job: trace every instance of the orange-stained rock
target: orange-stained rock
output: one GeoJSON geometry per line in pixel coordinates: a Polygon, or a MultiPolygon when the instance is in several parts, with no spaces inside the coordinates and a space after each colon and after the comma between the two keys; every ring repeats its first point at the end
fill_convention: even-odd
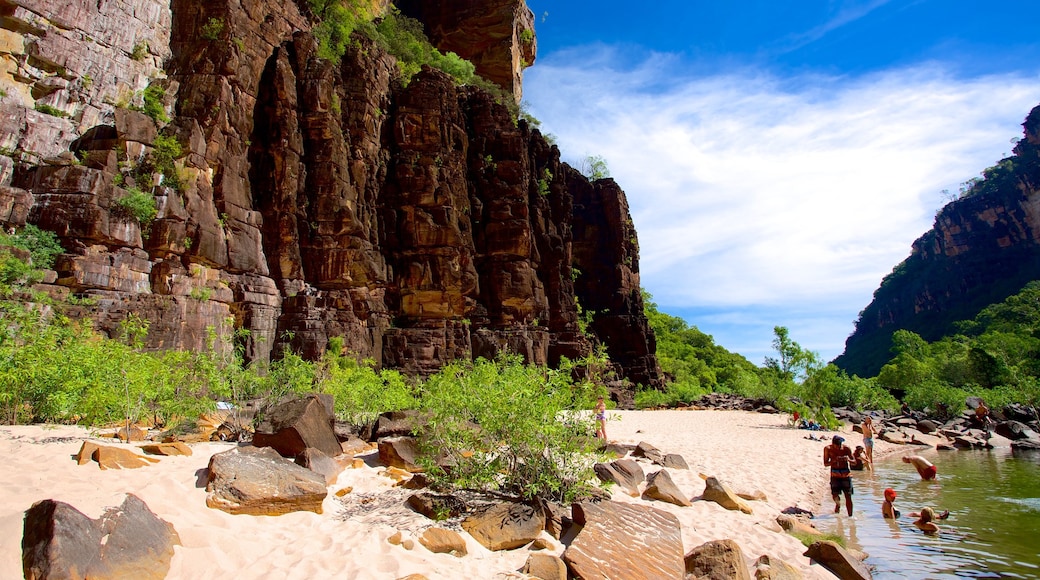
{"type": "Polygon", "coordinates": [[[120,469],[124,468],[131,469],[144,467],[160,460],[138,454],[127,448],[104,446],[85,440],[76,455],[77,464],[82,465],[91,461],[96,461],[101,469],[120,469]]]}
{"type": "Polygon", "coordinates": [[[573,574],[586,580],[672,580],[685,577],[684,558],[680,523],[674,515],[664,511],[640,505],[605,501],[576,503],[572,507],[574,524],[577,528],[576,535],[562,556],[573,574]]]}
{"type": "Polygon", "coordinates": [[[148,454],[154,455],[173,456],[177,455],[186,456],[192,456],[192,449],[187,445],[181,442],[171,442],[169,443],[150,444],[140,446],[143,451],[148,454]]]}

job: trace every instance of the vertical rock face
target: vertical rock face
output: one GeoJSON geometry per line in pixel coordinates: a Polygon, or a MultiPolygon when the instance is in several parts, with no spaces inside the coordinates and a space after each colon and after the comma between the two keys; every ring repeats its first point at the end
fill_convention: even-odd
{"type": "Polygon", "coordinates": [[[478,74],[502,87],[519,103],[522,95],[522,74],[524,69],[534,64],[537,48],[534,32],[534,16],[524,0],[445,0],[434,2],[423,0],[400,0],[396,3],[402,12],[423,22],[428,36],[440,50],[453,52],[475,64],[478,74]]]}
{"type": "Polygon", "coordinates": [[[978,184],[976,193],[949,204],[938,213],[933,229],[914,242],[911,255],[885,278],[870,304],[861,313],[854,333],[847,339],[845,352],[834,362],[851,374],[873,377],[890,358],[891,336],[898,329],[912,330],[931,342],[950,332],[955,321],[973,318],[981,309],[1018,292],[1028,282],[1040,278],[1040,109],[1039,105],[1031,111],[1024,124],[1024,137],[1015,147],[1013,156],[1003,162],[998,171],[987,170],[985,181],[978,184]]]}
{"type": "MultiPolygon", "coordinates": [[[[57,233],[68,253],[58,259],[55,292],[61,289],[96,299],[81,311],[111,333],[130,312],[150,321],[147,343],[152,348],[206,349],[212,329],[222,336],[244,328],[246,357],[263,361],[290,348],[308,358],[320,356],[333,336],[343,339],[345,350],[387,366],[425,375],[450,361],[511,351],[541,365],[584,356],[600,341],[617,364],[616,373],[634,383],[660,386],[652,334],[642,313],[636,239],[623,192],[610,180],[592,184],[559,160],[559,152],[491,96],[477,89],[457,86],[441,72],[426,69],[404,86],[396,80],[395,60],[362,36],[337,65],[319,58],[307,22],[295,5],[253,0],[153,3],[141,0],[120,9],[134,17],[106,16],[110,3],[33,3],[32,10],[0,0],[4,38],[0,139],[9,155],[0,156],[0,218],[6,226],[30,222],[57,233]],[[143,226],[123,208],[122,199],[138,191],[153,193],[159,214],[143,226]],[[91,76],[90,43],[111,37],[106,73],[91,76]],[[40,62],[57,62],[56,49],[41,49],[56,36],[75,40],[57,67],[40,68],[40,62]],[[64,119],[34,110],[49,101],[67,107],[64,119]],[[593,315],[588,334],[581,330],[575,298],[593,315]],[[172,171],[161,167],[173,140],[180,146],[172,171]],[[66,28],[54,24],[71,10],[80,15],[66,28]],[[130,86],[127,102],[107,98],[130,86]],[[60,86],[44,96],[34,86],[60,86]],[[127,109],[136,103],[152,116],[127,109]],[[166,115],[155,113],[156,96],[166,115]]],[[[523,52],[519,37],[531,15],[522,1],[459,9],[460,22],[510,13],[511,35],[497,46],[523,52]]],[[[631,396],[631,383],[617,388],[619,401],[631,396]]]]}

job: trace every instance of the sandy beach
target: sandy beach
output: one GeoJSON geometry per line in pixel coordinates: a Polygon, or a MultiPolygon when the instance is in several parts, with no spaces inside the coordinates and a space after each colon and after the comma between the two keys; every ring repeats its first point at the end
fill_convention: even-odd
{"type": "MultiPolygon", "coordinates": [[[[161,458],[158,463],[139,469],[101,470],[95,462],[79,466],[72,457],[87,438],[109,445],[125,445],[93,436],[87,429],[68,426],[0,426],[0,453],[8,459],[0,478],[5,497],[0,512],[0,578],[20,578],[23,514],[34,502],[48,498],[66,502],[95,519],[108,507],[119,505],[128,492],[138,495],[159,517],[173,524],[180,537],[168,578],[183,579],[229,575],[240,579],[281,578],[309,579],[320,578],[394,579],[418,573],[432,580],[454,578],[517,578],[530,552],[527,548],[492,553],[463,532],[469,554],[463,557],[431,553],[416,541],[395,545],[387,540],[400,530],[405,540],[415,539],[434,522],[401,506],[410,491],[392,487],[394,482],[369,453],[364,466],[343,471],[330,488],[321,515],[303,511],[280,516],[231,515],[205,506],[205,470],[211,455],[234,447],[231,443],[192,444],[192,456],[161,458]],[[335,492],[349,488],[340,498],[335,492]]],[[[821,459],[825,443],[806,439],[810,432],[787,427],[787,416],[733,411],[611,411],[607,431],[609,440],[624,443],[648,442],[664,452],[683,455],[691,470],[669,470],[673,480],[688,497],[695,498],[705,490],[701,475],[714,476],[737,493],[762,493],[766,500],[749,502],[754,514],[729,511],[710,501],[696,501],[688,508],[630,497],[615,487],[612,492],[615,501],[644,503],[674,514],[680,519],[685,552],[710,540],[731,539],[740,544],[749,567],[763,554],[782,559],[801,570],[806,578],[834,578],[831,574],[801,555],[806,550],[798,540],[782,532],[775,519],[789,505],[816,511],[826,490],[827,473],[821,459]]],[[[846,432],[849,445],[859,444],[860,435],[846,432]]],[[[658,469],[646,464],[646,473],[658,469]]],[[[555,541],[558,554],[564,547],[555,541]]]]}

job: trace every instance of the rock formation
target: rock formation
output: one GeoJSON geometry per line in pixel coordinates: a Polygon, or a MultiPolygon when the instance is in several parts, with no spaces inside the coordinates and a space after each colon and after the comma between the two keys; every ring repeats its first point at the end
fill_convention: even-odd
{"type": "MultiPolygon", "coordinates": [[[[209,349],[212,335],[240,340],[247,359],[265,361],[289,349],[315,359],[338,337],[345,351],[409,373],[426,374],[453,360],[515,352],[540,365],[582,357],[603,343],[621,381],[612,385],[615,399],[630,404],[633,384],[661,386],[653,335],[644,316],[638,270],[638,245],[623,191],[610,179],[593,183],[559,160],[559,151],[490,94],[426,68],[405,86],[398,80],[395,59],[361,34],[338,65],[319,58],[307,17],[295,4],[243,1],[136,0],[120,3],[0,0],[4,38],[0,54],[0,226],[32,224],[57,233],[66,252],[55,265],[55,282],[39,289],[93,299],[71,313],[94,320],[97,328],[112,335],[131,312],[148,321],[147,348],[209,349]],[[141,191],[155,196],[159,213],[151,222],[128,215],[124,199],[141,191]],[[580,328],[577,302],[593,316],[586,333],[580,328]]],[[[423,18],[434,42],[476,62],[479,71],[518,98],[522,69],[534,62],[533,18],[523,1],[457,2],[400,2],[403,10],[423,18]]]]}
{"type": "Polygon", "coordinates": [[[845,352],[833,362],[849,373],[866,377],[874,376],[891,357],[891,336],[898,329],[914,331],[927,341],[937,340],[951,331],[954,322],[973,318],[984,308],[1020,291],[1027,282],[1040,278],[1040,109],[1039,105],[1031,111],[1024,123],[1024,138],[1017,143],[1012,156],[984,172],[985,178],[973,184],[968,195],[947,205],[937,214],[933,228],[914,242],[911,255],[894,269],[875,292],[873,300],[861,313],[854,332],[847,340],[845,352]]]}

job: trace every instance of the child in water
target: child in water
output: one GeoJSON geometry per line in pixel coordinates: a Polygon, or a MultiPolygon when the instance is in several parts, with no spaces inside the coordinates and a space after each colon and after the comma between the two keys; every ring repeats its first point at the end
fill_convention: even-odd
{"type": "Polygon", "coordinates": [[[884,501],[881,508],[883,517],[887,519],[895,519],[900,516],[900,512],[894,508],[894,502],[897,496],[895,490],[891,488],[884,489],[884,501]]]}

